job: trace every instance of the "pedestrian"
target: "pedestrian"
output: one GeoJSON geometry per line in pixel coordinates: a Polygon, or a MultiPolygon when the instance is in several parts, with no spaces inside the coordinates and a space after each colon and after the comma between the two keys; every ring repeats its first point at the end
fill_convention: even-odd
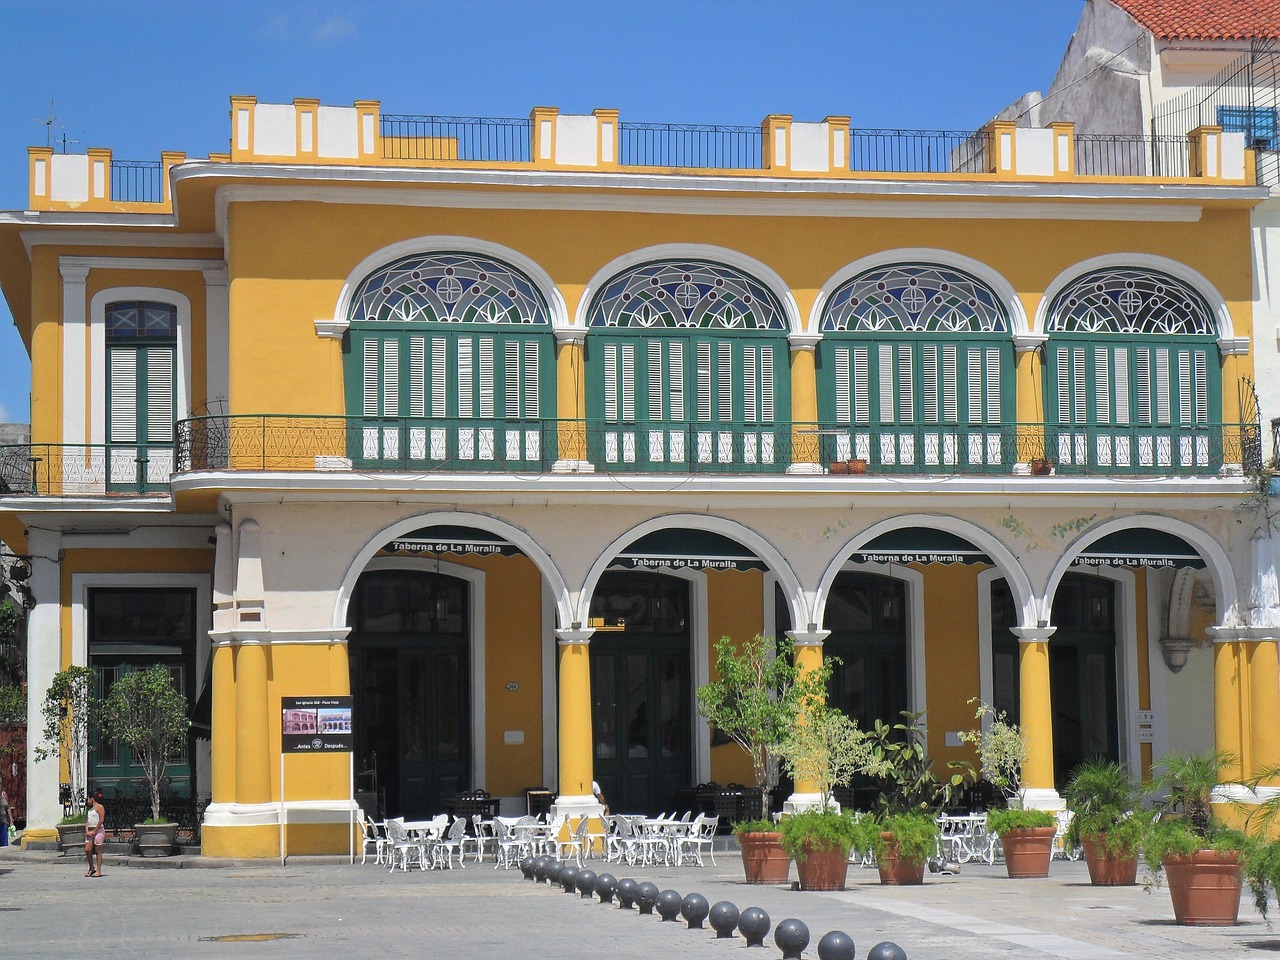
{"type": "Polygon", "coordinates": [[[5,847],[9,845],[9,835],[14,823],[11,809],[6,791],[0,787],[0,847],[5,847]]]}
{"type": "Polygon", "coordinates": [[[603,808],[603,813],[608,816],[610,809],[597,781],[592,780],[592,792],[594,797],[603,808]]]}
{"type": "Polygon", "coordinates": [[[86,795],[85,852],[88,869],[85,877],[102,877],[103,845],[105,841],[105,809],[102,802],[103,794],[90,790],[86,795]],[[95,866],[95,850],[96,852],[96,869],[95,866]]]}

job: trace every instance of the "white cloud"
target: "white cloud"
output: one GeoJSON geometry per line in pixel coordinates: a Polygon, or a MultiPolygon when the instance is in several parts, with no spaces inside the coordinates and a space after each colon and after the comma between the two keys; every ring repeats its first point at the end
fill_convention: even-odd
{"type": "Polygon", "coordinates": [[[343,41],[356,35],[357,31],[354,19],[344,14],[335,12],[319,19],[290,17],[281,15],[270,18],[266,24],[265,34],[271,38],[292,43],[303,43],[313,47],[319,47],[343,41]]]}
{"type": "Polygon", "coordinates": [[[6,423],[10,422],[10,418],[8,410],[1,402],[0,405],[0,423],[6,423]]]}

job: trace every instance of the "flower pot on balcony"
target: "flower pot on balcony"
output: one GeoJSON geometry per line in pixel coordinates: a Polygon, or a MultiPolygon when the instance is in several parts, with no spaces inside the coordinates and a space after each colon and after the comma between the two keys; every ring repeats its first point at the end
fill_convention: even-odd
{"type": "Polygon", "coordinates": [[[1054,465],[1052,461],[1047,459],[1037,458],[1030,461],[1030,471],[1032,476],[1048,476],[1052,474],[1054,465]]]}
{"type": "Polygon", "coordinates": [[[848,460],[847,464],[848,468],[848,473],[852,475],[865,475],[868,471],[868,464],[867,460],[858,458],[848,460]]]}
{"type": "Polygon", "coordinates": [[[849,466],[847,461],[832,461],[829,466],[829,473],[833,475],[845,475],[849,473],[849,466]]]}

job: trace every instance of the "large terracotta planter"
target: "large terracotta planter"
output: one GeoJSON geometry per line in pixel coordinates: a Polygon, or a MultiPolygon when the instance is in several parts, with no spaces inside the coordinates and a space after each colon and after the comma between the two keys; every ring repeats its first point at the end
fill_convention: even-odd
{"type": "Polygon", "coordinates": [[[802,856],[797,857],[796,865],[801,889],[807,891],[844,891],[847,874],[849,850],[840,848],[814,847],[805,843],[802,856]]]}
{"type": "Polygon", "coordinates": [[[881,883],[885,885],[918,885],[924,882],[925,862],[904,860],[899,857],[897,844],[892,840],[892,834],[887,832],[880,835],[885,842],[883,853],[876,858],[881,883]]]}
{"type": "Polygon", "coordinates": [[[1104,838],[1100,837],[1096,840],[1091,838],[1082,838],[1082,846],[1092,885],[1110,886],[1135,884],[1138,866],[1138,858],[1136,852],[1123,855],[1115,851],[1106,851],[1100,841],[1104,838]]]}
{"type": "Polygon", "coordinates": [[[1012,879],[1048,877],[1052,852],[1052,844],[1057,828],[1051,826],[1039,828],[1029,828],[1012,830],[1000,835],[1008,877],[1012,879]]]}
{"type": "Polygon", "coordinates": [[[1234,925],[1237,921],[1242,883],[1242,871],[1239,853],[1202,850],[1188,856],[1171,856],[1164,858],[1163,863],[1176,921],[1179,925],[1234,925]]]}
{"type": "Polygon", "coordinates": [[[737,837],[742,853],[742,860],[747,883],[759,884],[774,883],[786,883],[789,875],[790,860],[782,846],[780,834],[774,832],[762,833],[739,833],[737,837]]]}

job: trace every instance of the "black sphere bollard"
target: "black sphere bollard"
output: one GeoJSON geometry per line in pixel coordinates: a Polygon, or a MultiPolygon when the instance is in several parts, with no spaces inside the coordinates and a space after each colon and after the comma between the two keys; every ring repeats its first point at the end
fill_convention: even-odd
{"type": "Polygon", "coordinates": [[[553,887],[558,886],[560,875],[564,865],[554,859],[547,865],[546,876],[549,884],[553,887]]]}
{"type": "Polygon", "coordinates": [[[615,892],[617,887],[617,880],[610,873],[604,873],[597,877],[595,883],[595,890],[601,904],[611,904],[615,892]]]}
{"type": "Polygon", "coordinates": [[[697,893],[691,893],[685,897],[681,904],[681,915],[686,921],[689,929],[702,929],[704,920],[708,917],[709,908],[706,898],[697,893]]]}
{"type": "Polygon", "coordinates": [[[521,860],[519,865],[523,878],[530,880],[534,879],[533,870],[533,857],[527,856],[521,860]]]}
{"type": "Polygon", "coordinates": [[[658,895],[655,905],[657,911],[663,922],[675,922],[680,915],[682,899],[678,892],[669,889],[663,891],[658,895]]]}
{"type": "Polygon", "coordinates": [[[639,912],[642,914],[652,915],[657,899],[659,892],[657,886],[650,882],[644,882],[638,886],[637,891],[636,902],[639,908],[639,912]]]}
{"type": "Polygon", "coordinates": [[[546,866],[545,859],[540,856],[534,859],[532,866],[533,879],[537,883],[541,883],[545,878],[545,870],[546,866]]]}
{"type": "Polygon", "coordinates": [[[768,914],[763,909],[756,907],[750,907],[743,911],[739,917],[738,926],[746,941],[747,946],[763,946],[765,937],[770,929],[771,921],[768,914]]]}
{"type": "Polygon", "coordinates": [[[578,872],[577,877],[577,888],[582,898],[590,899],[594,894],[597,875],[592,871],[587,868],[578,872]]]}
{"type": "Polygon", "coordinates": [[[726,901],[720,901],[710,908],[709,921],[716,934],[716,938],[728,938],[733,937],[739,921],[739,911],[734,903],[726,901]]]}
{"type": "Polygon", "coordinates": [[[897,944],[889,941],[885,941],[874,946],[868,954],[867,960],[908,960],[906,952],[897,944]]]}
{"type": "Polygon", "coordinates": [[[847,934],[842,931],[831,931],[824,935],[818,943],[817,950],[819,960],[854,960],[856,947],[853,939],[847,934]]]}
{"type": "Polygon", "coordinates": [[[624,878],[618,882],[616,889],[620,909],[625,909],[630,910],[635,904],[638,897],[638,884],[632,878],[624,878]]]}
{"type": "Polygon", "coordinates": [[[576,892],[577,871],[574,867],[566,866],[560,870],[560,884],[564,892],[571,894],[576,892]]]}
{"type": "Polygon", "coordinates": [[[800,960],[804,949],[809,944],[810,934],[806,924],[797,919],[789,918],[780,922],[775,929],[774,934],[775,943],[781,949],[783,960],[800,960]]]}

